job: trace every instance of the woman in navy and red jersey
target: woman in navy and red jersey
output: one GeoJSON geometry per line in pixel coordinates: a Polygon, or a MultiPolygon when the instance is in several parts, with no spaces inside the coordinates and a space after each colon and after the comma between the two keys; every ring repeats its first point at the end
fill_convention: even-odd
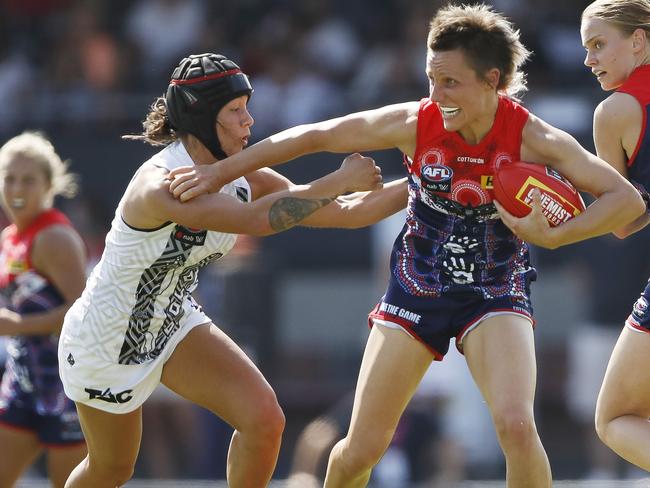
{"type": "MultiPolygon", "coordinates": [[[[598,155],[631,181],[644,198],[648,207],[650,183],[650,131],[648,127],[650,107],[650,2],[646,0],[600,0],[589,5],[582,14],[581,32],[582,42],[588,52],[584,63],[597,78],[603,90],[616,90],[597,107],[594,118],[594,140],[598,155]]],[[[650,368],[650,281],[634,305],[611,356],[596,406],[596,429],[603,442],[629,462],[650,471],[650,368]]],[[[614,232],[618,237],[623,238],[645,227],[650,221],[650,212],[646,213],[630,224],[614,232]]]]}
{"type": "Polygon", "coordinates": [[[0,311],[0,335],[9,336],[5,369],[0,389],[0,487],[11,487],[40,453],[46,452],[48,473],[54,487],[63,487],[69,474],[85,455],[86,448],[74,403],[65,396],[58,372],[57,350],[58,336],[66,311],[83,290],[85,279],[85,246],[65,215],[52,207],[53,198],[58,194],[72,196],[76,187],[73,176],[66,172],[66,167],[49,141],[39,134],[26,132],[8,141],[0,150],[0,184],[3,208],[11,224],[4,229],[0,237],[0,292],[4,303],[0,311]]]}
{"type": "Polygon", "coordinates": [[[389,288],[370,316],[371,329],[359,375],[350,427],[346,437],[335,445],[330,456],[325,487],[365,487],[374,466],[388,447],[401,415],[432,360],[441,360],[454,337],[490,410],[506,461],[508,487],[549,487],[552,481],[549,463],[536,430],[533,412],[536,370],[529,286],[535,275],[524,240],[552,248],[605,233],[640,216],[644,204],[635,189],[610,166],[582,148],[572,137],[540,120],[508,96],[523,89],[523,74],[518,70],[528,55],[513,25],[486,5],[444,7],[432,20],[429,33],[426,73],[430,81],[430,96],[425,99],[385,107],[284,131],[214,165],[173,170],[170,189],[184,200],[216,188],[232,178],[263,165],[273,165],[313,151],[343,152],[399,148],[405,155],[409,192],[406,222],[393,247],[389,288]],[[584,213],[553,229],[542,215],[539,194],[535,195],[532,214],[520,220],[508,214],[493,201],[492,178],[500,166],[519,160],[545,163],[567,176],[577,187],[598,197],[584,213]]]}

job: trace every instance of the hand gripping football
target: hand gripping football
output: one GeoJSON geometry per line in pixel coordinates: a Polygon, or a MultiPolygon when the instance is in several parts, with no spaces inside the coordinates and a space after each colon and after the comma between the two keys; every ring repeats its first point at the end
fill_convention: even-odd
{"type": "Polygon", "coordinates": [[[541,195],[542,211],[551,226],[556,226],[572,218],[585,210],[585,205],[580,194],[572,184],[553,168],[544,165],[518,161],[502,163],[498,168],[493,179],[493,187],[495,199],[510,213],[518,217],[524,217],[530,212],[532,199],[532,191],[536,188],[540,189],[541,195]]]}

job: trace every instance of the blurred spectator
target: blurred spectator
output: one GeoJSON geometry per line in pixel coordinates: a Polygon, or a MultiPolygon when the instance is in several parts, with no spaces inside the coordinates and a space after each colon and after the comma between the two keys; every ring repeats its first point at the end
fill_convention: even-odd
{"type": "Polygon", "coordinates": [[[60,35],[60,32],[53,33],[61,16],[74,4],[73,0],[0,0],[0,17],[3,17],[0,32],[8,32],[11,39],[9,44],[22,52],[26,53],[34,63],[42,63],[47,57],[44,47],[48,45],[54,35],[60,35]]]}
{"type": "Polygon", "coordinates": [[[0,132],[8,131],[23,119],[25,106],[33,86],[35,75],[34,69],[24,54],[18,51],[9,51],[6,44],[0,42],[0,132]]]}
{"type": "Polygon", "coordinates": [[[58,10],[71,4],[73,0],[2,0],[2,6],[6,8],[8,14],[12,15],[14,17],[43,17],[51,14],[53,10],[58,10]]]}
{"type": "Polygon", "coordinates": [[[298,54],[294,49],[285,46],[268,53],[268,71],[254,78],[255,91],[249,105],[251,113],[256,120],[256,131],[258,135],[267,135],[292,126],[321,120],[340,112],[343,106],[342,94],[332,82],[303,67],[298,54]]]}
{"type": "Polygon", "coordinates": [[[356,67],[358,60],[362,54],[362,50],[357,33],[348,18],[344,17],[333,8],[332,2],[323,2],[319,0],[305,0],[299,3],[299,14],[304,31],[302,35],[301,52],[303,58],[319,76],[334,82],[345,82],[356,67]]]}
{"type": "Polygon", "coordinates": [[[52,52],[48,62],[49,84],[44,87],[44,93],[48,94],[40,108],[45,117],[55,117],[61,122],[71,122],[87,120],[109,121],[122,115],[124,100],[118,95],[123,85],[128,56],[118,39],[113,36],[102,23],[103,13],[98,4],[81,3],[70,10],[65,18],[65,34],[58,37],[53,45],[52,52]]]}
{"type": "Polygon", "coordinates": [[[205,3],[201,0],[138,0],[128,13],[126,19],[126,36],[133,43],[139,54],[139,59],[137,65],[144,82],[156,85],[161,76],[167,74],[181,56],[187,52],[193,52],[195,47],[198,43],[204,28],[205,16],[205,3]]]}

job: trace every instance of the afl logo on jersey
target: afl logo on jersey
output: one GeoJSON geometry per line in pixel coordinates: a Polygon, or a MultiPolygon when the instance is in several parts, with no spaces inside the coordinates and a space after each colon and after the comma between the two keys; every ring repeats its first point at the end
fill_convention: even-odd
{"type": "Polygon", "coordinates": [[[422,187],[426,190],[430,191],[447,193],[451,192],[451,185],[453,177],[453,170],[446,166],[438,164],[426,165],[421,168],[421,175],[422,187]]]}

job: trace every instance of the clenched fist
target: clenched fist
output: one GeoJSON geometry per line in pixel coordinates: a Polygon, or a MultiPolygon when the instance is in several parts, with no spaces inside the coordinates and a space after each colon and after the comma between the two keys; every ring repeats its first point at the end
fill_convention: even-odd
{"type": "Polygon", "coordinates": [[[344,179],[345,187],[348,192],[377,190],[383,188],[383,180],[381,174],[381,168],[377,166],[372,158],[364,156],[358,153],[355,153],[346,157],[343,161],[337,173],[344,179]]]}

